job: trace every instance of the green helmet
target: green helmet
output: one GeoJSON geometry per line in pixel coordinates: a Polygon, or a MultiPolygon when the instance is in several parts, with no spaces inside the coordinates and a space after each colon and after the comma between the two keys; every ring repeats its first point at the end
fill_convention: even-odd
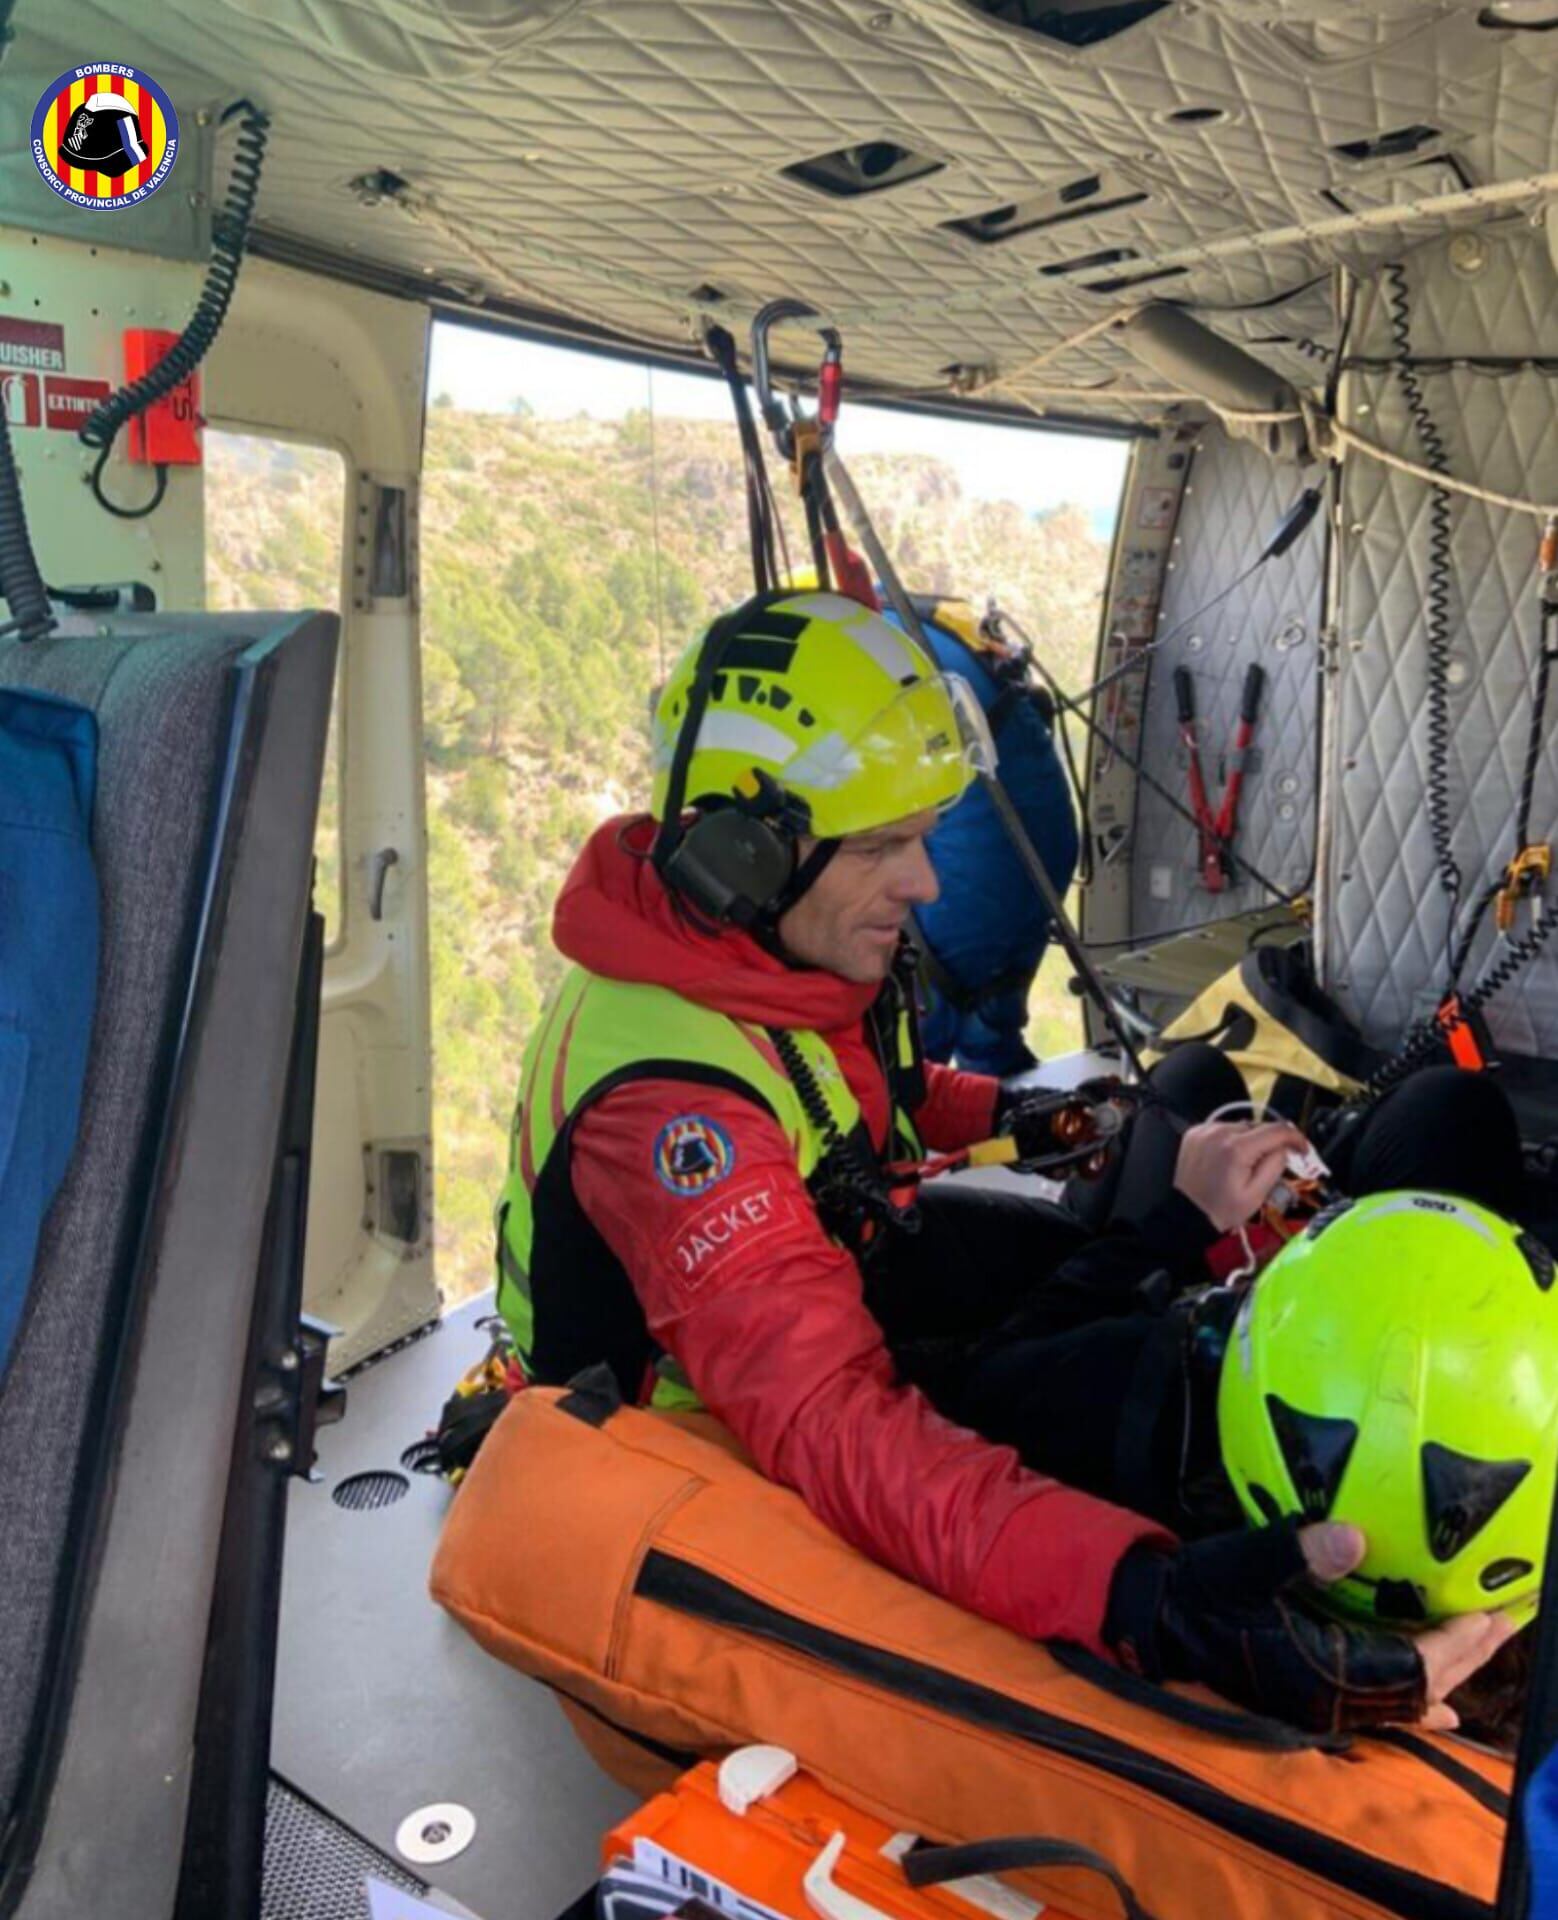
{"type": "MultiPolygon", "coordinates": [[[[751,604],[751,616],[720,636],[721,654],[685,777],[684,804],[782,802],[795,827],[825,841],[867,831],[959,800],[978,771],[993,771],[994,751],[978,702],[963,680],[942,673],[921,647],[875,612],[844,596],[812,589],[751,604]]],[[[664,820],[673,759],[708,636],[682,654],[657,704],[653,733],[653,813],[664,820]]]]}
{"type": "Polygon", "coordinates": [[[1437,1194],[1394,1191],[1327,1209],[1265,1269],[1241,1307],[1221,1369],[1218,1414],[1223,1463],[1250,1521],[1266,1525],[1288,1514],[1353,1523],[1367,1535],[1368,1553],[1358,1570],[1328,1591],[1342,1609],[1387,1621],[1432,1621],[1491,1607],[1528,1620],[1538,1604],[1558,1459],[1558,1306],[1552,1255],[1532,1235],[1468,1201],[1437,1194]]]}

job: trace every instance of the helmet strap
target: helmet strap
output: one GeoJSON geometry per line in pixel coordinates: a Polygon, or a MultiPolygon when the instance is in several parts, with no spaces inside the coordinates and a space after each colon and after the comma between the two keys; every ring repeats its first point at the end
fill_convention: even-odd
{"type": "Polygon", "coordinates": [[[681,817],[687,802],[687,777],[701,725],[711,699],[713,684],[729,642],[765,596],[755,595],[736,609],[716,620],[705,632],[687,698],[687,708],[678,731],[669,772],[665,807],[651,851],[651,861],[664,880],[667,866],[684,837],[681,817]]]}
{"type": "Polygon", "coordinates": [[[842,843],[838,838],[818,840],[813,849],[805,858],[797,863],[790,879],[772,904],[768,915],[775,924],[780,916],[796,904],[813,886],[838,852],[842,843]]]}
{"type": "Polygon", "coordinates": [[[669,772],[665,808],[651,853],[652,862],[664,877],[665,868],[683,836],[681,817],[687,805],[687,779],[702,723],[711,700],[714,685],[731,642],[758,615],[771,606],[794,596],[791,588],[760,591],[713,622],[703,636],[695,669],[687,694],[687,708],[678,731],[669,772]]]}
{"type": "Polygon", "coordinates": [[[759,944],[791,970],[806,970],[813,964],[800,959],[785,946],[779,930],[779,920],[815,883],[839,849],[842,841],[835,839],[819,840],[805,860],[798,862],[789,880],[759,920],[748,929],[759,944]]]}

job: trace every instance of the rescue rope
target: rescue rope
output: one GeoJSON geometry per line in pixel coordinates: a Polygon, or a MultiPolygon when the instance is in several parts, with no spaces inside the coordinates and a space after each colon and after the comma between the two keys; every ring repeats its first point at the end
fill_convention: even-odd
{"type": "MultiPolygon", "coordinates": [[[[492,289],[533,299],[534,289],[526,289],[513,264],[494,252],[478,235],[469,221],[457,221],[445,212],[436,195],[398,179],[379,190],[379,196],[408,219],[435,232],[479,266],[492,280],[492,289]]],[[[631,292],[686,317],[710,312],[709,306],[680,291],[620,268],[596,262],[579,252],[557,247],[505,228],[503,239],[544,268],[621,292],[631,292]]],[[[593,327],[600,326],[600,315],[547,290],[546,299],[555,309],[593,327]]],[[[471,304],[480,306],[486,298],[486,290],[478,288],[471,304]]]]}
{"type": "MultiPolygon", "coordinates": [[[[1310,246],[1360,235],[1391,232],[1422,220],[1438,221],[1558,194],[1558,172],[1546,172],[1404,202],[1380,205],[1315,221],[1301,222],[1194,243],[1130,263],[1132,273],[1141,283],[1176,269],[1191,269],[1297,247],[1310,246]]],[[[959,310],[988,310],[1010,299],[1033,300],[1035,290],[1026,280],[941,295],[937,298],[893,301],[870,307],[836,309],[829,314],[840,324],[873,326],[934,319],[959,310]]]]}
{"type": "Polygon", "coordinates": [[[1195,400],[1198,396],[1169,390],[1143,390],[1088,387],[1041,387],[1024,391],[1008,385],[1004,380],[991,381],[983,391],[1005,395],[1041,419],[1045,417],[1052,403],[1064,401],[1106,401],[1123,406],[1147,405],[1168,406],[1195,400]]]}
{"type": "Polygon", "coordinates": [[[657,452],[657,418],[654,390],[654,366],[646,362],[646,377],[648,412],[648,437],[652,520],[653,564],[657,658],[660,683],[664,686],[667,676],[661,568],[660,494],[657,452]]]}
{"type": "Polygon", "coordinates": [[[1084,345],[1132,319],[1144,310],[1144,303],[1139,302],[1113,310],[1057,342],[1010,371],[1000,375],[1001,384],[1012,384],[1041,369],[1060,357],[1084,345]]]}
{"type": "Polygon", "coordinates": [[[1503,493],[1417,463],[1362,436],[1333,420],[1327,420],[1315,410],[1307,414],[1312,424],[1318,423],[1319,440],[1311,438],[1316,451],[1324,458],[1332,455],[1336,447],[1351,451],[1418,479],[1429,485],[1496,507],[1546,520],[1558,512],[1558,505],[1503,493]]]}

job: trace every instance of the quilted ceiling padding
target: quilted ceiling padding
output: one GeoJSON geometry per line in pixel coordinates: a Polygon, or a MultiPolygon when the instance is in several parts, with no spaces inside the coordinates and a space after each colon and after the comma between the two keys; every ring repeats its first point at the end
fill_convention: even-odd
{"type": "MultiPolygon", "coordinates": [[[[1189,620],[1182,637],[1165,643],[1153,658],[1143,721],[1142,758],[1179,800],[1188,806],[1187,753],[1180,744],[1173,681],[1176,666],[1191,671],[1201,732],[1201,758],[1214,812],[1218,804],[1247,666],[1257,662],[1266,672],[1265,696],[1240,801],[1233,845],[1264,878],[1289,894],[1308,887],[1313,863],[1317,777],[1319,632],[1323,551],[1320,524],[1314,521],[1288,553],[1268,562],[1219,605],[1190,618],[1249,568],[1303,488],[1318,475],[1274,463],[1254,447],[1208,428],[1194,457],[1158,627],[1165,636],[1189,620]]],[[[1276,902],[1270,889],[1248,879],[1218,895],[1199,884],[1196,832],[1161,796],[1139,783],[1132,853],[1132,938],[1150,939],[1276,902]]]]}
{"type": "MultiPolygon", "coordinates": [[[[1426,612],[1431,495],[1424,482],[1355,457],[1344,468],[1338,670],[1327,771],[1332,819],[1325,906],[1324,946],[1330,983],[1372,1040],[1386,1042],[1437,1001],[1444,984],[1448,902],[1438,880],[1427,814],[1426,612]]],[[[1542,235],[1521,222],[1481,233],[1480,264],[1456,266],[1447,242],[1406,259],[1412,354],[1466,361],[1421,370],[1423,395],[1443,440],[1449,471],[1511,495],[1558,502],[1558,374],[1534,365],[1478,366],[1479,356],[1558,358],[1558,282],[1542,235]]],[[[1494,878],[1511,855],[1516,800],[1526,748],[1538,627],[1535,563],[1540,520],[1455,497],[1451,507],[1451,666],[1448,807],[1453,849],[1469,900],[1494,878]]],[[[1558,947],[1558,940],[1488,1010],[1495,1039],[1518,1051],[1551,1053],[1558,1045],[1558,947]]],[[[1396,372],[1381,364],[1351,376],[1347,414],[1357,429],[1421,462],[1423,451],[1396,372]]],[[[1553,703],[1539,760],[1530,828],[1536,839],[1558,838],[1558,705],[1553,703]]],[[[1359,357],[1386,361],[1395,347],[1388,302],[1379,285],[1365,291],[1354,344],[1359,357]]],[[[1498,949],[1491,925],[1479,940],[1465,978],[1469,984],[1498,949]]]]}
{"type": "Polygon", "coordinates": [[[0,189],[26,219],[30,88],[99,49],[147,67],[188,110],[249,92],[275,115],[275,131],[260,203],[263,245],[397,271],[464,298],[498,297],[654,341],[686,343],[706,310],[742,326],[756,305],[781,293],[809,297],[845,326],[850,366],[887,385],[944,392],[947,367],[975,368],[1007,392],[1059,388],[1058,406],[1142,413],[1126,396],[1163,391],[1110,338],[1069,349],[1036,370],[1031,363],[1098,317],[1149,294],[1187,300],[1299,378],[1314,368],[1304,341],[1330,326],[1311,284],[1338,257],[1361,265],[1402,245],[1400,234],[1249,250],[1133,291],[1108,284],[1148,272],[1183,248],[1443,191],[1530,177],[1558,165],[1558,36],[1488,30],[1469,0],[1178,0],[1099,45],[1071,51],[995,17],[975,0],[372,0],[167,0],[128,12],[101,0],[22,0],[0,119],[0,189]],[[944,163],[934,173],[851,200],[832,200],[783,172],[828,151],[886,139],[944,163]],[[986,245],[946,226],[1096,178],[1104,185],[1067,204],[1067,219],[986,245]],[[1337,149],[1411,129],[1407,150],[1360,162],[1337,149]],[[366,206],[351,182],[382,169],[406,183],[366,206]],[[1121,256],[1084,271],[1053,271],[1096,254],[1121,256]]]}

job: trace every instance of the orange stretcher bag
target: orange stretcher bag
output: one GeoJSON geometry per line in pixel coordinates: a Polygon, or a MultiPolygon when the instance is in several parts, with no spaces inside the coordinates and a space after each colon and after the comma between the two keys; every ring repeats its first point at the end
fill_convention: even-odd
{"type": "MultiPolygon", "coordinates": [[[[1466,1742],[1403,1731],[1339,1740],[1310,1736],[1234,1708],[1202,1688],[1155,1688],[1073,1647],[1037,1645],[921,1590],[850,1549],[812,1516],[798,1496],[761,1478],[705,1415],[686,1419],[620,1406],[609,1380],[592,1374],[566,1390],[527,1389],[502,1414],[454,1501],[432,1571],[432,1593],[491,1654],[550,1686],[627,1751],[681,1766],[758,1741],[786,1748],[826,1787],[896,1827],[949,1843],[1027,1839],[1032,1859],[1051,1841],[1102,1860],[1152,1920],[1381,1920],[1488,1920],[1495,1895],[1512,1769],[1466,1742]]],[[[1085,1920],[1119,1920],[1123,1897],[1095,1874],[1035,1865],[1012,1874],[1012,1884],[1085,1920]]]]}

